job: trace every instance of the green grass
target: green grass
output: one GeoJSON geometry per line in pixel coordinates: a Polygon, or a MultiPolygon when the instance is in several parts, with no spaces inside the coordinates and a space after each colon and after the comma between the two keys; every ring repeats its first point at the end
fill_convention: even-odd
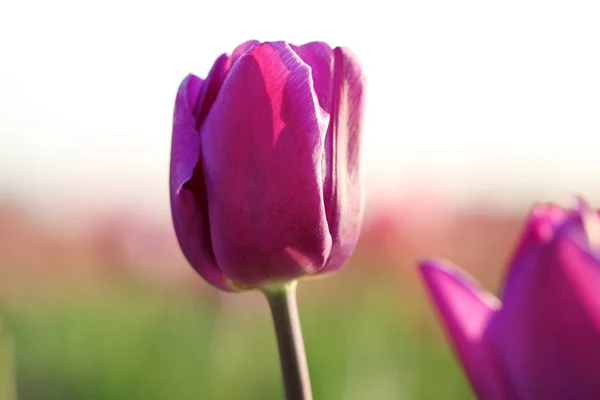
{"type": "Polygon", "coordinates": [[[11,400],[15,399],[14,365],[14,346],[12,338],[8,333],[2,331],[2,327],[0,325],[0,400],[11,400]]]}
{"type": "MultiPolygon", "coordinates": [[[[275,343],[266,303],[261,303],[258,293],[234,295],[222,306],[210,305],[200,297],[166,294],[151,286],[113,286],[95,295],[87,294],[43,295],[6,301],[0,308],[0,315],[15,341],[17,388],[20,400],[73,399],[97,400],[230,399],[282,399],[282,394],[275,343]]],[[[349,294],[313,298],[302,291],[310,285],[328,285],[320,282],[306,282],[299,286],[301,316],[315,399],[350,400],[377,399],[470,399],[470,391],[447,345],[437,333],[432,338],[424,337],[417,323],[408,321],[399,311],[401,303],[393,289],[383,284],[369,284],[349,294]]]]}

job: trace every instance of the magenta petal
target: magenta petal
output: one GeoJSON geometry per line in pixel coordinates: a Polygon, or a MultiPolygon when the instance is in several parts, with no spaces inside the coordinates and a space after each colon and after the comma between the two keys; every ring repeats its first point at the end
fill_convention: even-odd
{"type": "Polygon", "coordinates": [[[555,233],[556,237],[540,254],[538,259],[511,282],[512,290],[503,297],[503,308],[490,327],[490,338],[514,388],[516,398],[531,399],[561,398],[594,399],[600,398],[600,369],[596,363],[600,358],[600,336],[597,323],[597,303],[590,310],[588,300],[597,301],[598,291],[598,263],[581,249],[571,237],[572,229],[582,229],[575,219],[568,222],[555,233]],[[586,290],[587,284],[596,285],[594,289],[586,290]]]}
{"type": "Polygon", "coordinates": [[[179,243],[183,253],[191,265],[209,282],[215,286],[224,290],[231,290],[230,286],[216,264],[210,243],[206,212],[202,210],[198,201],[206,203],[201,193],[192,193],[187,187],[192,177],[194,169],[200,157],[199,136],[195,128],[196,121],[192,112],[192,108],[202,89],[204,81],[193,75],[188,75],[181,84],[177,94],[174,116],[170,173],[170,194],[172,213],[174,226],[179,243]]]}
{"type": "Polygon", "coordinates": [[[309,67],[283,42],[259,44],[238,59],[226,78],[219,95],[204,123],[201,133],[207,190],[209,202],[210,228],[215,254],[221,269],[236,281],[250,286],[293,279],[313,272],[322,267],[330,252],[331,242],[323,203],[321,167],[324,137],[329,117],[321,111],[311,84],[309,67]]]}
{"type": "Polygon", "coordinates": [[[587,315],[592,325],[594,325],[600,340],[600,249],[584,247],[575,240],[566,240],[562,245],[562,251],[571,262],[573,266],[565,271],[568,281],[573,285],[575,295],[578,297],[584,311],[587,315]]]}
{"type": "Polygon", "coordinates": [[[331,254],[326,266],[320,273],[325,273],[337,270],[348,260],[357,242],[361,227],[363,212],[363,200],[362,185],[359,167],[360,143],[362,132],[362,118],[364,106],[364,82],[359,64],[346,48],[337,48],[333,51],[335,56],[334,69],[332,109],[329,129],[325,140],[324,185],[324,197],[326,213],[333,242],[331,254]]]}
{"type": "Polygon", "coordinates": [[[196,119],[196,128],[200,128],[209,111],[214,103],[224,81],[229,71],[238,58],[257,44],[257,41],[247,41],[236,48],[230,57],[225,54],[223,54],[216,60],[211,69],[198,96],[193,108],[196,119]]]}
{"type": "Polygon", "coordinates": [[[545,246],[553,240],[557,230],[565,221],[568,217],[568,213],[563,209],[551,204],[541,204],[534,207],[530,213],[519,243],[514,254],[506,275],[503,293],[503,296],[510,296],[512,288],[512,282],[519,280],[519,275],[523,273],[527,273],[527,270],[536,264],[542,250],[544,250],[545,246]]]}
{"type": "Polygon", "coordinates": [[[331,107],[332,80],[334,59],[334,53],[329,45],[323,42],[312,42],[300,46],[290,45],[290,46],[306,64],[311,67],[311,75],[313,80],[314,88],[320,105],[326,112],[331,113],[331,107]]]}
{"type": "Polygon", "coordinates": [[[222,54],[214,63],[204,83],[203,87],[198,96],[198,99],[193,109],[193,112],[196,118],[196,128],[199,129],[213,104],[220,90],[228,70],[228,66],[227,66],[229,59],[226,54],[222,54]]]}
{"type": "Polygon", "coordinates": [[[463,365],[467,375],[479,399],[500,400],[507,400],[511,399],[506,393],[499,376],[492,351],[485,339],[485,333],[489,323],[493,318],[499,305],[499,301],[483,290],[454,267],[433,261],[427,261],[420,264],[420,272],[431,299],[463,365]]]}
{"type": "Polygon", "coordinates": [[[236,48],[232,53],[227,64],[227,70],[228,72],[231,68],[240,57],[260,43],[256,40],[249,40],[236,47],[236,48]]]}

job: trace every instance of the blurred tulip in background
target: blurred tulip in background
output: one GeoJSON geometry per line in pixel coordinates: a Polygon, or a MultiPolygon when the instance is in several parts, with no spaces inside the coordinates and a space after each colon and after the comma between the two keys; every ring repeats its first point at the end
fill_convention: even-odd
{"type": "Polygon", "coordinates": [[[520,242],[507,273],[500,301],[445,262],[427,261],[422,263],[420,269],[427,289],[477,396],[487,400],[539,399],[600,399],[600,283],[600,215],[581,200],[576,210],[566,210],[553,205],[540,205],[533,208],[528,219],[520,242]]]}

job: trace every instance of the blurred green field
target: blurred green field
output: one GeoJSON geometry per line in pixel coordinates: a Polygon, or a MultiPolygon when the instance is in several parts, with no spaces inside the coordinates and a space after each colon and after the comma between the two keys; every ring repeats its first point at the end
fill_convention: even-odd
{"type": "MultiPolygon", "coordinates": [[[[112,284],[95,291],[82,287],[3,299],[0,312],[5,328],[14,336],[18,398],[22,400],[71,399],[101,400],[136,399],[281,399],[282,394],[275,343],[267,306],[258,292],[210,298],[137,282],[112,284]]],[[[300,283],[299,288],[300,309],[315,399],[472,399],[468,387],[424,300],[418,297],[408,304],[399,284],[383,277],[367,282],[342,274],[346,277],[300,283]]]]}

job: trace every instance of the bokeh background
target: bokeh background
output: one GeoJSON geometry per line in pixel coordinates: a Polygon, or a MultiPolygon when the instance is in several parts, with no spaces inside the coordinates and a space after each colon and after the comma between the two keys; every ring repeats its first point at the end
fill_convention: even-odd
{"type": "Polygon", "coordinates": [[[361,60],[368,83],[363,159],[367,193],[367,207],[362,238],[346,270],[329,279],[302,283],[298,292],[315,399],[468,399],[472,396],[415,275],[415,260],[427,256],[446,257],[467,270],[496,293],[528,208],[536,201],[555,201],[568,206],[575,195],[584,195],[593,205],[600,206],[600,52],[600,5],[594,2],[516,1],[356,1],[306,0],[299,2],[256,0],[147,2],[128,0],[94,2],[24,0],[0,3],[0,400],[27,399],[279,399],[281,394],[276,348],[266,303],[258,293],[230,295],[217,292],[195,275],[180,254],[171,225],[167,190],[172,110],[178,84],[189,71],[204,77],[218,55],[251,38],[301,43],[317,40],[350,47],[361,60]]]}

